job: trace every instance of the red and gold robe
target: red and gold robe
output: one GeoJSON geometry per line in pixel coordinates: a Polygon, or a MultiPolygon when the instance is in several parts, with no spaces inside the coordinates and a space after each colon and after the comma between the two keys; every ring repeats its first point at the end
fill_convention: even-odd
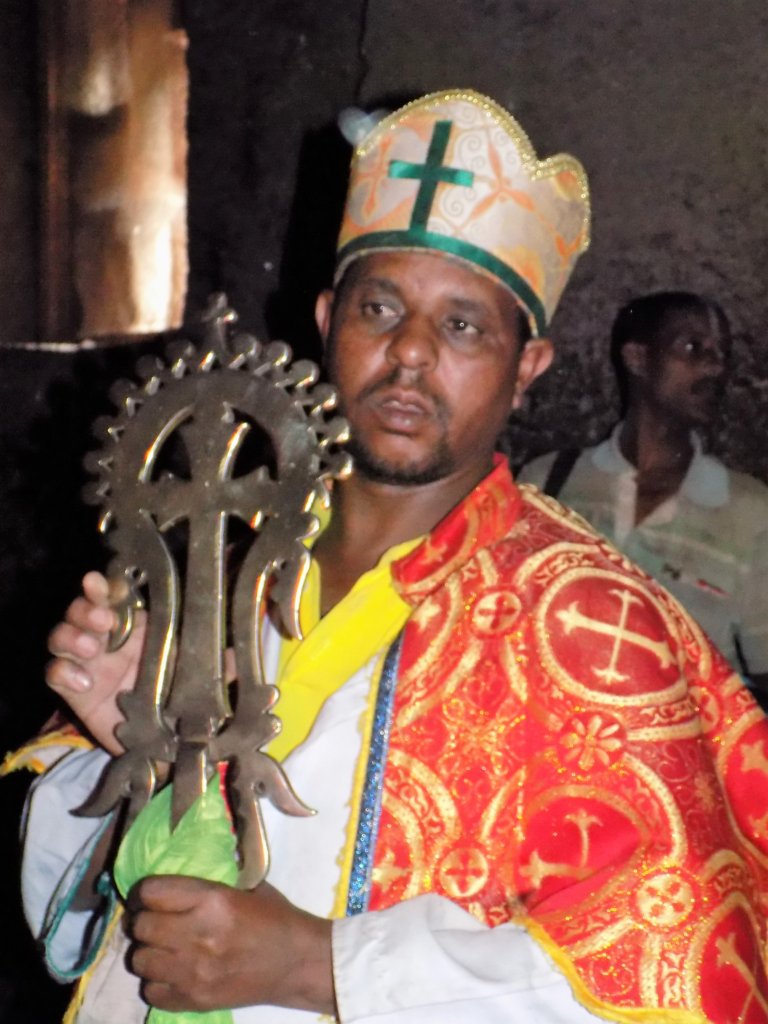
{"type": "Polygon", "coordinates": [[[768,721],[738,677],[676,602],[577,516],[530,487],[517,488],[502,464],[412,552],[392,566],[396,589],[414,609],[405,629],[397,681],[392,693],[378,831],[374,830],[367,909],[381,909],[423,892],[441,893],[490,925],[520,919],[547,948],[590,1010],[614,1020],[768,1021],[768,986],[764,972],[768,870],[768,721]]]}

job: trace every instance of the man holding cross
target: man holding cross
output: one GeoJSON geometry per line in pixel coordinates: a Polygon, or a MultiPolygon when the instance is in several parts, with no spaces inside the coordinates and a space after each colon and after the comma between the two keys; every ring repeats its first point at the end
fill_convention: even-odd
{"type": "MultiPolygon", "coordinates": [[[[356,147],[334,291],[321,294],[316,308],[330,375],[353,430],[356,472],[334,490],[332,514],[319,538],[301,612],[305,640],[290,641],[268,623],[264,646],[278,686],[283,733],[269,746],[316,817],[296,820],[264,807],[274,859],[268,881],[249,893],[198,879],[150,876],[134,887],[127,904],[126,931],[108,931],[70,1017],[80,1024],[144,1021],[148,1004],[180,1012],[231,1009],[234,1024],[337,1018],[342,1021],[697,1021],[768,1021],[764,961],[768,834],[765,822],[768,734],[762,712],[686,613],[580,519],[532,488],[517,488],[494,446],[509,413],[552,356],[543,332],[588,234],[588,187],[580,164],[564,155],[540,163],[520,126],[496,104],[468,90],[427,96],[386,118],[356,147]]],[[[118,656],[105,649],[114,620],[104,579],[92,573],[51,638],[50,681],[103,750],[65,732],[44,738],[26,757],[52,763],[29,801],[25,886],[30,919],[60,973],[76,966],[90,911],[72,912],[99,860],[93,822],[78,827],[71,815],[115,747],[115,693],[132,685],[141,633],[118,656]]],[[[118,870],[137,846],[152,847],[138,819],[118,855],[118,870]]]]}

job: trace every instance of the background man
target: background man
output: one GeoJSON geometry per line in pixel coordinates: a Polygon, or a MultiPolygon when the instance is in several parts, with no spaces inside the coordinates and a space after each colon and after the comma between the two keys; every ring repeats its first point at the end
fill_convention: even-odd
{"type": "Polygon", "coordinates": [[[675,595],[702,626],[735,668],[746,672],[763,701],[768,700],[768,488],[754,478],[728,469],[716,458],[704,453],[697,429],[710,424],[723,389],[730,344],[729,324],[719,305],[687,292],[660,292],[633,300],[619,312],[612,330],[613,356],[626,404],[625,416],[608,439],[591,449],[541,457],[524,468],[519,479],[537,484],[576,510],[675,595]]]}
{"type": "MultiPolygon", "coordinates": [[[[295,820],[265,807],[274,858],[268,883],[246,892],[201,879],[149,877],[135,885],[128,900],[129,973],[123,965],[128,940],[118,928],[107,934],[74,1012],[77,1022],[143,1021],[147,1003],[174,1011],[234,1007],[237,1024],[336,1014],[343,1021],[579,1021],[638,1017],[696,1020],[768,1020],[763,962],[766,831],[755,825],[743,793],[765,783],[768,730],[759,709],[684,611],[582,522],[531,489],[519,491],[493,445],[509,411],[552,356],[543,332],[574,260],[587,244],[588,186],[579,163],[564,155],[539,163],[518,123],[491,101],[466,90],[430,95],[391,115],[356,147],[335,292],[321,294],[316,310],[329,368],[356,439],[357,471],[335,490],[331,521],[316,543],[314,569],[302,606],[306,638],[293,646],[268,624],[265,656],[278,669],[284,731],[270,748],[317,817],[295,820]],[[700,694],[708,714],[700,719],[693,694],[700,694]],[[754,753],[744,759],[734,737],[754,753]]],[[[20,757],[54,762],[32,795],[27,826],[25,886],[30,919],[53,965],[73,967],[89,913],[87,877],[99,867],[99,833],[70,816],[111,753],[117,754],[115,693],[132,685],[140,633],[116,656],[105,649],[113,619],[105,580],[93,573],[51,637],[50,680],[103,749],[85,750],[82,736],[50,735],[20,757]]],[[[162,792],[126,836],[114,870],[124,884],[134,858],[152,865],[154,814],[162,792]]],[[[227,830],[224,800],[214,783],[208,797],[227,830]]]]}

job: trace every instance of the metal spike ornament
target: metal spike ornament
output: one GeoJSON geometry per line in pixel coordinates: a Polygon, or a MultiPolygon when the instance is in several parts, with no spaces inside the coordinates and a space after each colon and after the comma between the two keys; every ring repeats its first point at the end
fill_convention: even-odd
{"type": "Polygon", "coordinates": [[[280,765],[260,749],[281,727],[271,710],[277,698],[277,688],[266,684],[259,634],[268,595],[290,634],[299,637],[298,600],[311,560],[304,542],[319,526],[310,510],[316,498],[327,498],[326,481],[348,475],[352,461],[339,447],[349,436],[345,419],[331,415],[337,400],[332,387],[317,383],[318,368],[308,360],[290,364],[291,350],[279,341],[264,347],[249,334],[231,332],[237,316],[222,296],[216,296],[204,317],[204,346],[176,342],[168,351],[168,363],[147,357],[136,365],[142,384],[119,381],[110,392],[119,414],[95,424],[103,447],[87,456],[86,467],[99,476],[86,490],[85,500],[103,507],[100,526],[115,553],[108,570],[113,591],[124,594],[117,607],[120,624],[112,640],[115,649],[130,635],[137,607],[149,605],[145,643],[135,688],[117,699],[125,718],[115,732],[126,751],[112,762],[81,814],[103,815],[126,799],[129,824],[157,788],[159,764],[172,765],[172,826],[176,825],[205,789],[218,764],[228,763],[227,784],[238,836],[241,886],[252,888],[265,876],[270,857],[258,800],[263,795],[286,814],[313,814],[295,795],[280,765]],[[257,427],[271,443],[274,468],[241,466],[244,443],[257,427]],[[237,570],[227,564],[227,530],[234,516],[249,528],[250,545],[237,570]],[[231,701],[224,668],[228,625],[237,667],[236,701],[231,701]],[[182,523],[186,529],[185,566],[180,568],[168,535],[182,523]],[[169,445],[185,455],[186,472],[167,470],[169,445]]]}

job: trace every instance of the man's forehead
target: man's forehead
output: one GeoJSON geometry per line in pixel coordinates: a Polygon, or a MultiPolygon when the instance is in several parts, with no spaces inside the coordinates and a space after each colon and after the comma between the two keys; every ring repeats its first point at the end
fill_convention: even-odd
{"type": "Polygon", "coordinates": [[[519,308],[519,301],[510,288],[502,284],[490,274],[486,274],[462,259],[438,252],[426,251],[393,250],[391,251],[365,254],[350,264],[343,278],[343,288],[351,290],[356,287],[374,285],[388,291],[400,293],[412,286],[416,275],[442,286],[445,293],[457,302],[478,305],[496,305],[507,314],[519,308]]]}
{"type": "Polygon", "coordinates": [[[701,305],[670,309],[666,311],[661,320],[658,333],[668,337],[672,334],[684,333],[693,333],[710,336],[721,341],[728,337],[728,332],[722,317],[712,305],[702,303],[701,305]]]}
{"type": "Polygon", "coordinates": [[[479,277],[482,273],[468,262],[458,257],[435,250],[425,249],[391,248],[362,254],[350,263],[345,275],[366,276],[370,274],[377,276],[379,267],[388,266],[410,267],[417,264],[432,268],[438,273],[447,266],[479,277]]]}

